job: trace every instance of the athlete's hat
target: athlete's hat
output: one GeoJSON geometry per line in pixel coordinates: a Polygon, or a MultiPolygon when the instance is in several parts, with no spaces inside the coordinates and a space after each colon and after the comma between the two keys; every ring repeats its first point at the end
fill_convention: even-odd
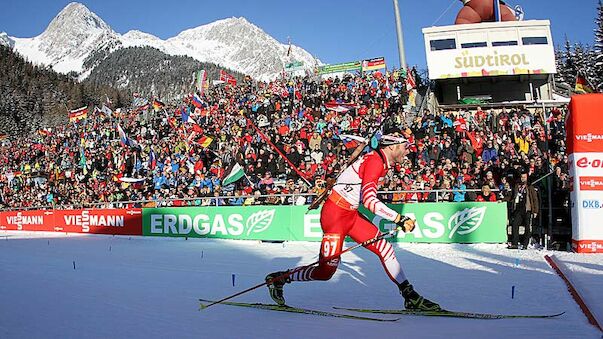
{"type": "Polygon", "coordinates": [[[386,130],[385,130],[379,141],[381,146],[387,146],[399,144],[408,144],[409,140],[407,139],[399,128],[390,128],[386,130]]]}

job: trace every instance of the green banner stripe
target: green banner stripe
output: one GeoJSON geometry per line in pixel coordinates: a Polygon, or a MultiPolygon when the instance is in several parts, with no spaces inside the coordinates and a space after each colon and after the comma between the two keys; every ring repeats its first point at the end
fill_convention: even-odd
{"type": "MultiPolygon", "coordinates": [[[[249,206],[162,208],[143,208],[143,235],[149,236],[190,237],[261,240],[320,241],[322,236],[319,209],[306,213],[308,206],[279,206],[249,206]]],[[[398,204],[389,206],[399,212],[417,220],[417,228],[410,234],[401,233],[392,241],[405,242],[463,243],[499,243],[506,242],[507,211],[505,203],[485,203],[468,202],[464,203],[440,203],[398,204]]],[[[364,214],[383,231],[391,230],[395,225],[389,221],[376,216],[361,207],[360,212],[364,214]]]]}

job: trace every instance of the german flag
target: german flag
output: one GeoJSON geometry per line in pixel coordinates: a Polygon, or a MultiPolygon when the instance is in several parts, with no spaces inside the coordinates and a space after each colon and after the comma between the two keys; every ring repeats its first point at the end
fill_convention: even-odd
{"type": "Polygon", "coordinates": [[[213,141],[213,138],[207,136],[203,136],[197,140],[197,143],[201,146],[205,148],[209,147],[213,141]]]}
{"type": "Polygon", "coordinates": [[[88,111],[88,107],[83,107],[75,110],[71,110],[68,114],[69,118],[69,122],[75,122],[87,118],[88,111]]]}
{"type": "Polygon", "coordinates": [[[47,129],[40,129],[39,131],[38,129],[38,134],[42,136],[50,136],[52,133],[47,129]]]}
{"type": "Polygon", "coordinates": [[[153,108],[155,111],[156,112],[162,109],[165,105],[164,103],[156,99],[154,99],[152,104],[153,108]]]}
{"type": "Polygon", "coordinates": [[[593,93],[594,91],[592,87],[590,85],[587,79],[579,73],[578,73],[576,77],[575,89],[573,90],[577,93],[582,94],[589,93],[593,93]]]}

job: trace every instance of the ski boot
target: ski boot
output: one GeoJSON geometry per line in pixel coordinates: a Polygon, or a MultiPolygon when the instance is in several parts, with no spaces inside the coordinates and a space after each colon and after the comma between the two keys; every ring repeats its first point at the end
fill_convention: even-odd
{"type": "Polygon", "coordinates": [[[268,274],[265,279],[267,283],[267,288],[268,286],[270,296],[277,305],[283,306],[285,305],[285,301],[283,292],[283,288],[285,284],[291,282],[290,276],[282,277],[289,271],[279,271],[268,274]],[[278,278],[275,280],[273,279],[278,278]]]}
{"type": "Polygon", "coordinates": [[[403,297],[405,299],[404,303],[405,309],[410,311],[431,312],[435,312],[442,311],[442,308],[438,304],[431,301],[423,297],[416,292],[411,284],[406,280],[399,285],[400,293],[403,297]]]}

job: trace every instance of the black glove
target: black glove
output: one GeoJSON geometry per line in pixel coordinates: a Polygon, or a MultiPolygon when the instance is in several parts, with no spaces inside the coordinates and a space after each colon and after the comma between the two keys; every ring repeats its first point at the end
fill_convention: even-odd
{"type": "Polygon", "coordinates": [[[399,215],[397,216],[395,223],[396,225],[402,228],[402,230],[406,233],[411,232],[415,229],[416,224],[415,220],[412,219],[405,216],[399,215]]]}

